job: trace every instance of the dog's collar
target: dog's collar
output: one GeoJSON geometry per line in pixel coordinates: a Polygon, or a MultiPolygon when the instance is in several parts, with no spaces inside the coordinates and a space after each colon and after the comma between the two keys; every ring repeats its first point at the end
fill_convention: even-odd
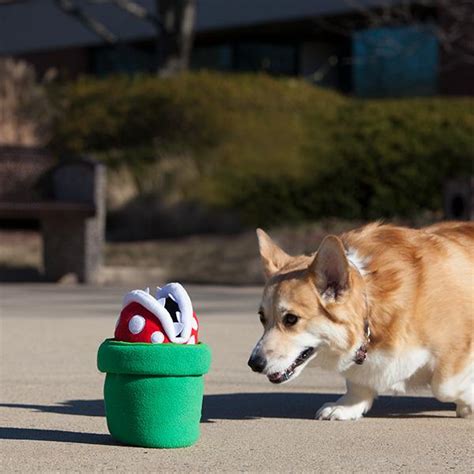
{"type": "Polygon", "coordinates": [[[371,335],[369,322],[367,317],[364,322],[364,334],[365,340],[357,350],[354,358],[354,362],[359,365],[362,365],[367,358],[368,346],[370,342],[370,335],[371,335]]]}
{"type": "MultiPolygon", "coordinates": [[[[370,310],[367,293],[366,289],[364,289],[364,300],[365,304],[366,314],[364,321],[364,341],[356,351],[355,356],[353,360],[358,365],[362,365],[367,358],[368,348],[370,341],[371,331],[369,322],[370,310]]],[[[364,276],[356,265],[352,264],[353,267],[358,273],[364,282],[365,285],[365,282],[364,276]]]]}
{"type": "MultiPolygon", "coordinates": [[[[364,324],[364,341],[359,347],[356,351],[353,361],[358,365],[362,365],[367,358],[367,353],[369,349],[370,339],[370,326],[369,322],[370,310],[369,301],[367,296],[367,292],[364,288],[365,315],[364,324]]],[[[365,283],[365,279],[363,274],[358,266],[350,259],[348,259],[349,262],[365,283]]],[[[348,250],[346,248],[346,255],[348,254],[348,250]]]]}

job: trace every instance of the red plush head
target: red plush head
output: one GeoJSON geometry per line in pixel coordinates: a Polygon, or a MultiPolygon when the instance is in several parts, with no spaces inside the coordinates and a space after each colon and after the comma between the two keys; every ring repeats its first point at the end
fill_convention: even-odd
{"type": "Polygon", "coordinates": [[[131,342],[193,344],[198,343],[198,333],[199,325],[197,317],[193,311],[191,301],[187,293],[179,283],[171,283],[157,290],[156,299],[147,291],[135,290],[125,295],[123,307],[115,331],[115,339],[120,341],[131,342]]]}

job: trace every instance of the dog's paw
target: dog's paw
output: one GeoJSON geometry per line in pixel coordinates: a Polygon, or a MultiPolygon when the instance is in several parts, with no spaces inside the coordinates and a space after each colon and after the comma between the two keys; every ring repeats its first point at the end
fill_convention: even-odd
{"type": "Polygon", "coordinates": [[[466,404],[460,403],[456,405],[456,413],[457,417],[470,419],[474,418],[473,413],[472,407],[466,404]]]}
{"type": "Polygon", "coordinates": [[[362,417],[364,413],[364,409],[359,406],[361,405],[349,406],[342,405],[337,403],[327,403],[322,406],[316,413],[315,418],[319,420],[356,420],[362,417]]]}

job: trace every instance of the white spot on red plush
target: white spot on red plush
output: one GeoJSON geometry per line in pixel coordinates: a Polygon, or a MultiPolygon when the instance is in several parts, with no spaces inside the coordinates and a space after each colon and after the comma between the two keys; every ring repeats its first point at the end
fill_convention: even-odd
{"type": "Polygon", "coordinates": [[[194,330],[198,330],[198,323],[196,318],[194,316],[192,319],[192,327],[194,330]]]}
{"type": "Polygon", "coordinates": [[[151,342],[154,343],[163,343],[164,339],[164,337],[163,333],[159,331],[156,331],[151,334],[151,342]]]}
{"type": "Polygon", "coordinates": [[[145,318],[139,315],[134,315],[130,320],[128,325],[129,331],[133,334],[138,334],[142,331],[145,326],[145,318]]]}
{"type": "Polygon", "coordinates": [[[191,336],[187,343],[188,344],[192,344],[190,345],[196,344],[196,341],[195,336],[191,336]]]}

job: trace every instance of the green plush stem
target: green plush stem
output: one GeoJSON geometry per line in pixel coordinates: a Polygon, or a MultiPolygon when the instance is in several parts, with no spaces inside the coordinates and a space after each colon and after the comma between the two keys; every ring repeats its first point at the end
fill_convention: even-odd
{"type": "Polygon", "coordinates": [[[104,394],[107,423],[110,432],[115,439],[126,444],[148,447],[173,448],[189,446],[195,443],[199,437],[204,384],[203,374],[209,370],[211,355],[209,347],[205,344],[189,345],[126,343],[108,339],[100,346],[98,354],[98,368],[103,372],[107,372],[104,388],[104,394]]]}
{"type": "Polygon", "coordinates": [[[205,344],[201,343],[193,345],[171,344],[129,343],[106,338],[99,348],[98,355],[98,367],[101,372],[124,374],[140,374],[170,376],[183,376],[202,375],[208,372],[211,360],[211,353],[209,347],[205,344]]]}

